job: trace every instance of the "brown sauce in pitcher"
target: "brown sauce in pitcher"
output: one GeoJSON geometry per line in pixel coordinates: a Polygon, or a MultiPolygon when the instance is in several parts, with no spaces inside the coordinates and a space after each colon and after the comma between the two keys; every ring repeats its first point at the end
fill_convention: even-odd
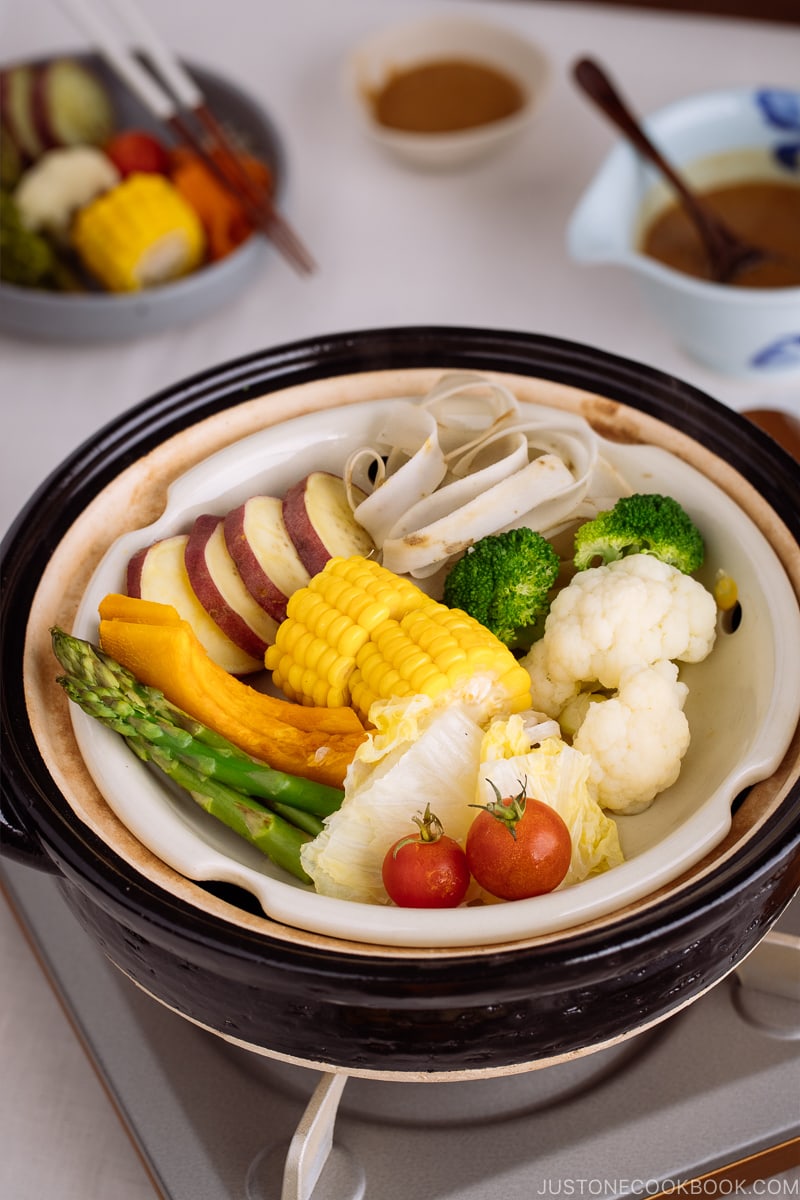
{"type": "Polygon", "coordinates": [[[426,62],[414,67],[394,72],[383,86],[370,97],[376,121],[387,127],[408,132],[453,132],[486,124],[511,115],[521,109],[525,100],[523,91],[516,81],[502,71],[478,62],[454,59],[426,62]]]}
{"type": "MultiPolygon", "coordinates": [[[[776,253],[776,257],[743,272],[735,278],[732,285],[756,288],[800,287],[800,185],[779,181],[756,181],[732,184],[705,191],[702,197],[735,233],[753,244],[776,253]]],[[[681,205],[675,204],[658,216],[645,230],[641,246],[643,253],[685,274],[707,280],[710,276],[707,257],[695,228],[681,205]]]]}

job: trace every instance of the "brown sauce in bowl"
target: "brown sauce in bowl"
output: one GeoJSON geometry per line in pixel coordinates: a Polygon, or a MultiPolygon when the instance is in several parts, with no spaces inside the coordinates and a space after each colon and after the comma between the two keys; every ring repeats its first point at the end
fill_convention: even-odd
{"type": "Polygon", "coordinates": [[[431,133],[460,131],[487,124],[512,115],[523,107],[525,100],[524,92],[514,79],[499,70],[478,62],[452,59],[432,61],[394,72],[379,90],[371,94],[370,99],[376,120],[383,126],[403,131],[431,133]]]}
{"type": "MultiPolygon", "coordinates": [[[[776,253],[775,258],[743,272],[734,279],[733,286],[759,288],[800,287],[800,185],[780,180],[731,184],[703,192],[703,198],[734,232],[755,245],[776,253]]],[[[658,216],[645,231],[640,249],[643,253],[685,274],[708,280],[710,275],[707,257],[695,228],[681,205],[675,204],[658,216]]]]}

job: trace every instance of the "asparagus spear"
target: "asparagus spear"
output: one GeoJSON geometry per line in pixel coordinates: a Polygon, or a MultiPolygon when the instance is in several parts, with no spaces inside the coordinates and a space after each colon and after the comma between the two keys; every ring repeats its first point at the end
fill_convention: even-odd
{"type": "MultiPolygon", "coordinates": [[[[135,732],[154,738],[170,739],[169,749],[191,764],[198,763],[203,772],[240,791],[271,802],[277,802],[323,817],[338,810],[344,793],[339,789],[276,770],[248,755],[219,734],[198,722],[168,701],[159,690],[140,683],[133,674],[92,644],[55,628],[51,631],[54,653],[75,687],[89,689],[95,701],[111,707],[115,717],[133,722],[145,721],[144,728],[135,726],[135,732]]],[[[82,699],[72,696],[80,705],[82,699]]]]}
{"type": "Polygon", "coordinates": [[[341,791],[276,771],[246,755],[224,738],[193,720],[166,700],[162,693],[138,682],[133,675],[95,646],[53,627],[51,634],[55,656],[69,674],[58,679],[71,699],[87,713],[122,735],[139,758],[154,764],[183,789],[188,790],[197,803],[306,884],[312,882],[300,864],[300,847],[322,829],[322,821],[309,808],[341,802],[341,791]],[[271,812],[253,797],[258,794],[270,804],[271,812]],[[170,718],[185,718],[186,728],[170,718]],[[294,802],[300,800],[308,808],[301,809],[294,802]]]}
{"type": "Polygon", "coordinates": [[[134,735],[126,739],[136,754],[145,761],[151,762],[182,788],[189,792],[203,810],[215,817],[264,853],[271,861],[288,871],[301,881],[310,885],[312,881],[300,864],[300,847],[312,837],[250,798],[186,765],[145,739],[134,735]]]}

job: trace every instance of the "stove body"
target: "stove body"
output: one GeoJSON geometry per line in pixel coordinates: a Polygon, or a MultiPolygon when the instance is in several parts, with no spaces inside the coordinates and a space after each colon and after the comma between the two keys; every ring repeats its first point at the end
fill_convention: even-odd
{"type": "MultiPolygon", "coordinates": [[[[310,1102],[332,1080],[311,1070],[239,1049],[162,1007],[109,964],[65,905],[57,878],[5,861],[0,876],[13,905],[164,1200],[287,1200],[303,1194],[317,1200],[409,1200],[533,1200],[538,1196],[593,1197],[654,1196],[674,1188],[683,1196],[746,1195],[747,1181],[760,1180],[760,1195],[800,1194],[800,1003],[788,978],[762,991],[732,975],[678,1014],[630,1040],[556,1066],[504,1077],[453,1082],[407,1083],[355,1078],[339,1079],[326,1122],[333,1147],[322,1150],[319,1178],[309,1169],[290,1181],[288,1171],[307,1122],[310,1102]]],[[[800,934],[800,900],[792,902],[777,930],[800,934]]]]}

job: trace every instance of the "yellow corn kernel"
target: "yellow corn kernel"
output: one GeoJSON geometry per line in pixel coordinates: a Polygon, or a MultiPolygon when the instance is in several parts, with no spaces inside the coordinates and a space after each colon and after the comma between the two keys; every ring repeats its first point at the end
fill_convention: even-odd
{"type": "Polygon", "coordinates": [[[434,691],[437,695],[448,686],[449,681],[437,668],[431,661],[422,661],[412,670],[404,675],[414,693],[425,694],[433,697],[434,691]]]}
{"type": "Polygon", "coordinates": [[[338,615],[336,610],[331,608],[322,597],[314,593],[309,588],[305,587],[294,592],[290,598],[287,607],[287,613],[295,622],[304,624],[313,632],[323,637],[327,635],[327,626],[332,618],[338,615]]]}
{"type": "Polygon", "coordinates": [[[135,173],[79,210],[72,227],[71,242],[87,269],[111,292],[131,292],[181,277],[202,264],[206,245],[203,227],[196,212],[167,178],[157,174],[135,173]]]}
{"type": "MultiPolygon", "coordinates": [[[[490,675],[498,708],[517,712],[530,705],[530,678],[511,653],[494,635],[467,614],[436,602],[410,581],[396,576],[374,561],[353,555],[349,558],[332,558],[310,582],[291,597],[285,619],[264,659],[275,683],[306,703],[351,704],[365,721],[374,701],[422,694],[434,699],[451,691],[469,694],[474,675],[490,675]],[[321,640],[327,649],[319,650],[321,640]]],[[[486,694],[483,683],[475,694],[486,694]]]]}
{"type": "Polygon", "coordinates": [[[286,677],[286,681],[288,685],[296,695],[302,696],[303,692],[302,688],[304,671],[300,664],[294,663],[289,668],[286,677]]]}
{"type": "Polygon", "coordinates": [[[418,647],[410,643],[401,649],[395,658],[395,664],[402,677],[410,680],[413,674],[422,667],[432,665],[428,656],[418,647]]]}
{"type": "MultiPolygon", "coordinates": [[[[329,706],[328,701],[329,692],[333,690],[328,687],[326,680],[320,678],[316,678],[308,693],[310,703],[316,706],[322,707],[329,706]]],[[[347,703],[346,699],[342,703],[347,703]]]]}
{"type": "Polygon", "coordinates": [[[530,687],[531,683],[530,676],[526,669],[517,663],[506,673],[500,677],[500,683],[510,696],[511,712],[520,712],[530,707],[531,699],[530,687]]]}
{"type": "Polygon", "coordinates": [[[733,609],[738,601],[738,588],[735,580],[720,569],[715,580],[713,592],[718,607],[723,613],[733,609]]]}
{"type": "Polygon", "coordinates": [[[286,652],[299,659],[304,659],[310,646],[314,640],[314,634],[303,624],[299,622],[286,630],[284,646],[286,652]]]}
{"type": "Polygon", "coordinates": [[[350,627],[344,630],[337,640],[337,649],[341,655],[351,657],[355,655],[361,647],[368,639],[369,635],[367,631],[359,626],[355,625],[350,625],[350,627]]]}

